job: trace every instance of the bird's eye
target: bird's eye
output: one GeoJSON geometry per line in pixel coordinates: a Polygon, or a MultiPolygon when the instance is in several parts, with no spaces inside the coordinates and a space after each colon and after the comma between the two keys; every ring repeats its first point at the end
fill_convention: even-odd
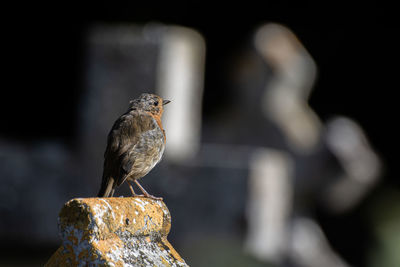
{"type": "Polygon", "coordinates": [[[154,106],[158,106],[159,102],[157,101],[156,100],[153,104],[154,106]]]}

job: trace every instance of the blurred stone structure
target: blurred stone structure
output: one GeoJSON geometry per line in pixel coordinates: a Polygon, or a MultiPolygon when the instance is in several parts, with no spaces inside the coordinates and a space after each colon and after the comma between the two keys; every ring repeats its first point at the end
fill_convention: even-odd
{"type": "Polygon", "coordinates": [[[66,198],[74,196],[85,195],[88,189],[85,182],[80,177],[80,166],[75,160],[76,155],[65,145],[57,142],[46,142],[28,145],[0,140],[0,175],[2,185],[0,191],[0,236],[2,240],[9,240],[9,246],[20,239],[24,241],[18,245],[30,246],[40,244],[50,244],[58,241],[57,227],[55,223],[55,219],[59,210],[66,198]],[[30,222],[28,227],[26,221],[30,222]]]}
{"type": "Polygon", "coordinates": [[[268,149],[255,153],[250,166],[248,210],[247,216],[249,223],[248,234],[246,240],[246,249],[261,260],[281,265],[288,260],[297,266],[349,266],[332,249],[322,231],[312,217],[312,208],[317,202],[321,202],[334,213],[348,210],[359,202],[377,181],[380,173],[380,160],[372,150],[360,127],[348,118],[337,118],[327,123],[326,129],[318,117],[308,105],[308,100],[316,75],[316,66],[310,55],[291,31],[282,25],[272,23],[261,26],[257,31],[254,38],[254,46],[257,52],[272,70],[272,76],[266,84],[265,91],[262,95],[259,112],[279,128],[287,146],[281,144],[279,152],[268,149]],[[338,164],[334,166],[336,159],[338,164]]]}

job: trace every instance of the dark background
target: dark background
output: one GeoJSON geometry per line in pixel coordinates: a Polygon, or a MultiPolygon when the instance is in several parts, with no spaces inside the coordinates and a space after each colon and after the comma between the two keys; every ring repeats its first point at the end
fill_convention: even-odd
{"type": "Polygon", "coordinates": [[[143,23],[154,21],[191,27],[198,30],[206,39],[207,50],[204,105],[203,113],[207,116],[226,103],[228,86],[227,71],[233,57],[247,44],[255,28],[265,22],[277,22],[286,25],[296,34],[315,60],[320,71],[309,103],[324,121],[332,114],[345,114],[359,122],[366,130],[374,145],[389,164],[395,148],[393,144],[394,130],[390,121],[395,115],[395,92],[398,87],[396,78],[399,42],[396,37],[398,32],[397,20],[392,8],[383,4],[365,4],[358,6],[339,5],[333,6],[298,5],[294,7],[289,4],[274,4],[254,5],[250,3],[222,6],[200,3],[178,5],[156,4],[152,7],[140,6],[133,2],[129,4],[108,4],[65,6],[29,6],[15,7],[11,17],[4,25],[3,39],[6,46],[3,52],[6,59],[3,65],[5,70],[1,108],[1,128],[2,136],[30,141],[39,138],[57,138],[73,143],[76,123],[76,107],[83,90],[82,81],[85,51],[83,41],[87,27],[95,23],[117,23],[126,22],[143,23]],[[20,116],[26,114],[28,109],[30,120],[21,123],[20,116]],[[213,90],[206,90],[212,86],[213,90]]]}
{"type": "MultiPolygon", "coordinates": [[[[229,67],[235,55],[247,46],[256,27],[266,22],[276,22],[286,25],[295,33],[314,59],[318,67],[318,77],[309,103],[323,121],[336,114],[345,115],[357,121],[364,129],[372,145],[384,161],[384,171],[382,183],[374,190],[378,192],[383,188],[394,187],[397,191],[400,185],[396,163],[398,153],[396,127],[398,120],[397,105],[399,45],[397,38],[399,30],[394,7],[373,3],[350,6],[346,5],[304,4],[292,5],[286,2],[279,4],[266,2],[262,5],[254,5],[248,2],[240,2],[236,4],[222,4],[201,2],[169,5],[153,3],[146,6],[138,6],[138,2],[102,4],[65,6],[61,4],[51,6],[45,5],[15,6],[2,10],[10,15],[3,23],[3,78],[0,111],[0,137],[6,140],[13,140],[27,144],[50,139],[63,141],[72,147],[76,146],[77,106],[83,93],[83,87],[85,48],[83,44],[87,27],[96,23],[119,23],[123,22],[144,23],[151,21],[187,26],[198,30],[206,40],[206,68],[203,110],[205,120],[229,104],[229,67]]],[[[319,219],[333,246],[351,263],[360,266],[365,250],[359,248],[354,254],[348,253],[352,248],[347,245],[346,234],[335,236],[335,231],[344,225],[355,225],[347,229],[355,235],[354,239],[367,240],[371,238],[362,230],[368,226],[360,222],[359,213],[364,207],[360,206],[350,214],[334,219],[322,213],[319,219]]],[[[361,205],[368,205],[368,199],[361,205]]]]}

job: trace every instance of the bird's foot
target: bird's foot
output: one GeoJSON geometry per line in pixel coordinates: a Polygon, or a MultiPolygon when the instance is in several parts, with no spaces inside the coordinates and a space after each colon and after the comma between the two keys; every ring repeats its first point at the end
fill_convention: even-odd
{"type": "Polygon", "coordinates": [[[143,193],[145,197],[155,200],[161,200],[162,202],[163,198],[161,197],[156,197],[152,195],[151,195],[141,186],[137,180],[134,180],[134,181],[143,193]]]}
{"type": "Polygon", "coordinates": [[[156,197],[152,195],[148,194],[144,194],[145,197],[155,200],[161,200],[162,202],[163,198],[161,197],[156,197]]]}

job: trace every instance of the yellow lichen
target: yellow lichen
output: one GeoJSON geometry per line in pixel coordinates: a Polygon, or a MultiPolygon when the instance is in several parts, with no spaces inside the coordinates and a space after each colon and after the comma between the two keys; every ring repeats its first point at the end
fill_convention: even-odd
{"type": "Polygon", "coordinates": [[[45,266],[75,266],[81,263],[108,266],[124,266],[125,261],[131,261],[131,264],[138,265],[173,266],[187,266],[179,255],[166,239],[171,227],[171,219],[169,211],[163,202],[141,197],[133,198],[100,198],[74,199],[66,203],[60,212],[59,225],[63,239],[63,244],[49,260],[45,266]]]}

